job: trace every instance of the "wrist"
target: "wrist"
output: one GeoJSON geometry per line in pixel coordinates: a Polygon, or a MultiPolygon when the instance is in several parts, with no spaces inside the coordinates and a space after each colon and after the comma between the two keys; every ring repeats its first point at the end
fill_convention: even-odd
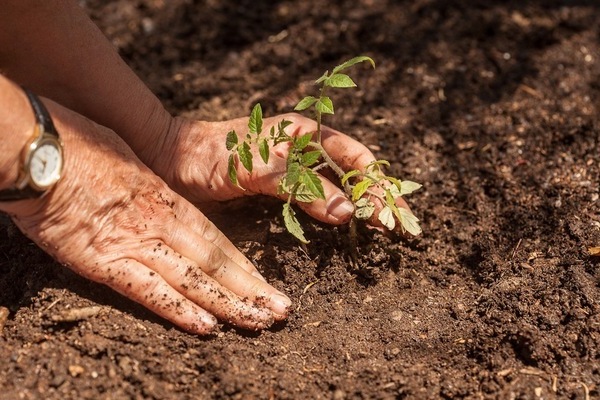
{"type": "Polygon", "coordinates": [[[0,190],[11,187],[17,182],[19,175],[23,150],[31,139],[35,130],[35,117],[31,111],[31,107],[25,94],[21,88],[4,77],[0,75],[0,186],[0,190]]]}

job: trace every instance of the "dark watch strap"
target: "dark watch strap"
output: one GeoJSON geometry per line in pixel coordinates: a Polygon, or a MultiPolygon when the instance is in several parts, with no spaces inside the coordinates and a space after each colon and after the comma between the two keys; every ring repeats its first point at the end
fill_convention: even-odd
{"type": "Polygon", "coordinates": [[[38,96],[28,89],[24,87],[24,91],[28,98],[33,109],[36,120],[39,123],[44,127],[44,132],[52,134],[58,136],[57,132],[55,128],[52,120],[47,110],[41,101],[38,96]]]}
{"type": "MultiPolygon", "coordinates": [[[[52,120],[47,110],[37,95],[36,95],[28,89],[22,88],[27,96],[35,115],[36,123],[43,125],[44,132],[58,137],[58,134],[55,128],[52,120]]],[[[43,193],[28,186],[22,189],[14,188],[0,190],[0,202],[21,200],[31,198],[39,198],[43,193]]]]}
{"type": "Polygon", "coordinates": [[[13,188],[9,189],[0,190],[0,202],[5,202],[37,198],[42,196],[43,192],[37,191],[32,188],[28,186],[26,188],[20,189],[13,188]]]}

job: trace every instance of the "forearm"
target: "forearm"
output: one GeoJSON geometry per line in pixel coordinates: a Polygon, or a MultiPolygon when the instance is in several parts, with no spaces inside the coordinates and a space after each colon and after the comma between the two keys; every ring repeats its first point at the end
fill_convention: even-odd
{"type": "Polygon", "coordinates": [[[13,186],[17,180],[20,166],[20,158],[24,147],[33,134],[35,123],[35,119],[27,98],[21,89],[5,77],[0,74],[0,190],[13,186]]]}
{"type": "Polygon", "coordinates": [[[171,117],[158,100],[120,57],[112,45],[75,2],[71,0],[44,1],[40,0],[6,0],[1,7],[0,18],[0,70],[11,79],[30,88],[39,94],[50,98],[117,132],[143,160],[147,158],[148,144],[158,144],[171,122],[171,117]]]}

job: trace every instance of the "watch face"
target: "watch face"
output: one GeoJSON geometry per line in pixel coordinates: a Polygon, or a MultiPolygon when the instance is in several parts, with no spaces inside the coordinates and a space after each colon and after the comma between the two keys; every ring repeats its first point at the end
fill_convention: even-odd
{"type": "Polygon", "coordinates": [[[60,177],[62,166],[62,153],[59,145],[52,141],[42,141],[37,147],[31,156],[29,169],[32,182],[40,189],[44,190],[56,183],[60,177]]]}

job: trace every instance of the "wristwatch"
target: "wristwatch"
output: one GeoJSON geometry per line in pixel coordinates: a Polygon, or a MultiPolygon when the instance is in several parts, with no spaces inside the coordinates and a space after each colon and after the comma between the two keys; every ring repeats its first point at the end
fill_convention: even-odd
{"type": "Polygon", "coordinates": [[[33,109],[36,120],[34,134],[23,150],[21,157],[21,167],[16,184],[11,188],[0,190],[0,202],[11,201],[41,197],[60,180],[63,167],[63,146],[58,133],[55,128],[49,113],[38,97],[28,89],[24,89],[33,109]]]}

